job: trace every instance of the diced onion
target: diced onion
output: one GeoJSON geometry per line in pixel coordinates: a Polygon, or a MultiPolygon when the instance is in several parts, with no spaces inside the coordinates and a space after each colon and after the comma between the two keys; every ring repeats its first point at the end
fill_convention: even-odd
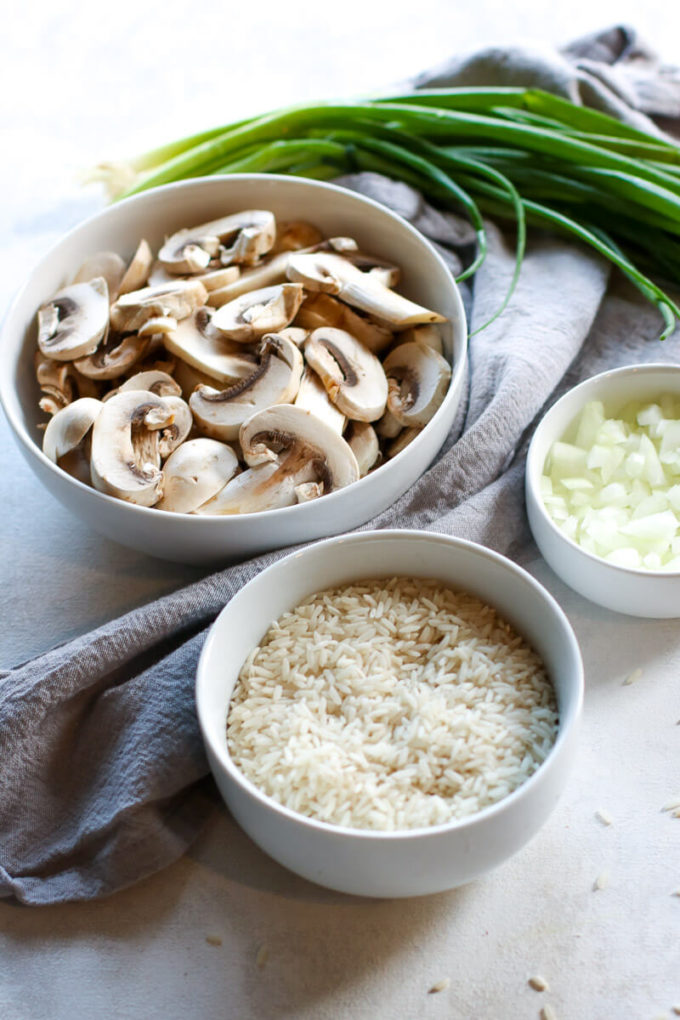
{"type": "Polygon", "coordinates": [[[619,566],[651,571],[680,571],[680,399],[672,394],[663,394],[654,402],[628,404],[617,418],[607,417],[602,401],[590,401],[565,436],[553,444],[546,460],[540,488],[546,510],[557,526],[584,549],[619,566]]]}

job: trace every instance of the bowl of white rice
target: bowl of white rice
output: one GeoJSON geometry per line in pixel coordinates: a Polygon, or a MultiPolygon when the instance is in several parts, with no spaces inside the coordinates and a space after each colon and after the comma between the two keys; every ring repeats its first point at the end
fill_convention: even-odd
{"type": "Polygon", "coordinates": [[[472,880],[500,864],[536,834],[556,804],[571,768],[582,701],[583,678],[580,651],[568,621],[554,599],[526,572],[502,556],[464,540],[417,531],[379,531],[336,537],[291,554],[263,571],[234,596],[213,624],[199,662],[196,690],[197,713],[210,765],[224,800],[240,826],[272,858],[307,879],[338,891],[372,897],[403,897],[444,891],[472,880]]]}
{"type": "Polygon", "coordinates": [[[680,617],[680,365],[667,363],[625,366],[593,376],[565,393],[544,415],[531,438],[526,467],[526,506],[532,532],[541,554],[560,579],[589,600],[611,610],[640,617],[663,618],[680,617]]]}

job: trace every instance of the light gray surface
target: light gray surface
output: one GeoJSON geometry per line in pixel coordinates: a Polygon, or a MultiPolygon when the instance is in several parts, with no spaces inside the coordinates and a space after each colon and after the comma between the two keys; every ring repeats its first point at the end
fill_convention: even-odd
{"type": "MultiPolygon", "coordinates": [[[[588,691],[580,760],[567,795],[540,837],[496,874],[461,891],[408,903],[372,903],[329,894],[288,875],[253,848],[226,817],[217,820],[185,859],[142,885],[100,903],[30,910],[0,902],[3,948],[0,1014],[9,1020],[99,1015],[134,1018],[271,1017],[439,1017],[476,1018],[535,1017],[548,1001],[560,1019],[667,1016],[680,999],[678,944],[680,909],[680,821],[659,810],[672,796],[679,796],[680,645],[677,623],[631,620],[596,609],[563,587],[537,559],[529,567],[562,601],[584,650],[588,691]],[[538,971],[550,982],[551,993],[535,993],[525,982],[538,971]],[[452,985],[437,995],[426,994],[433,983],[448,976],[452,985]],[[602,806],[615,818],[607,829],[593,815],[602,806]],[[601,872],[609,873],[609,887],[593,893],[593,882],[601,872]],[[269,960],[259,968],[255,958],[261,945],[268,946],[269,960]],[[622,684],[636,666],[644,671],[637,684],[622,684]]],[[[524,2],[525,24],[517,8],[486,0],[465,8],[441,0],[419,3],[417,18],[390,5],[347,2],[341,6],[266,3],[244,9],[172,2],[81,7],[70,0],[56,8],[30,3],[14,9],[2,44],[3,160],[0,169],[0,301],[3,305],[44,247],[102,203],[97,190],[77,188],[77,172],[101,158],[115,158],[190,130],[290,101],[359,91],[407,76],[461,48],[518,36],[529,24],[535,37],[553,43],[627,17],[670,59],[680,60],[672,48],[680,15],[666,0],[647,5],[642,25],[634,2],[579,2],[562,8],[524,2]]],[[[38,487],[9,440],[5,421],[0,425],[3,499],[1,665],[10,665],[194,578],[199,572],[139,557],[84,530],[38,487]]]]}

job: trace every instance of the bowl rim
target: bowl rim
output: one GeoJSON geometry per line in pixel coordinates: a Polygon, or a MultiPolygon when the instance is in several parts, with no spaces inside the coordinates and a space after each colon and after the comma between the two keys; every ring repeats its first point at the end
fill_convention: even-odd
{"type": "MultiPolygon", "coordinates": [[[[195,684],[195,708],[204,742],[234,782],[263,808],[271,810],[286,820],[328,834],[389,842],[397,840],[417,839],[470,828],[482,824],[513,807],[515,803],[528,797],[564,746],[578,729],[583,709],[584,693],[584,668],[579,644],[567,616],[555,598],[527,571],[508,558],[478,543],[463,538],[417,529],[385,529],[366,531],[330,537],[289,553],[261,571],[237,592],[222,609],[211,626],[198,660],[195,684]],[[303,569],[306,554],[322,555],[325,548],[342,543],[366,543],[396,539],[401,542],[437,542],[452,550],[463,549],[490,561],[500,569],[510,572],[518,582],[526,584],[546,603],[567,640],[576,670],[573,696],[566,721],[563,712],[559,711],[556,737],[546,756],[531,775],[505,797],[467,817],[455,819],[435,825],[393,830],[373,830],[337,825],[307,816],[284,806],[262,791],[240,771],[233,761],[230,754],[212,740],[204,718],[203,704],[206,690],[211,683],[208,664],[218,629],[230,606],[252,585],[265,574],[276,584],[276,573],[286,571],[293,560],[298,563],[298,569],[303,569]]],[[[224,715],[225,727],[233,690],[224,715]]]]}
{"type": "MultiPolygon", "coordinates": [[[[565,543],[575,554],[583,557],[589,562],[604,570],[610,570],[622,576],[673,581],[680,577],[680,570],[655,570],[639,567],[630,567],[610,562],[582,547],[557,526],[546,509],[539,487],[544,462],[539,466],[537,448],[542,438],[541,432],[547,432],[552,420],[567,402],[615,379],[629,375],[649,375],[659,372],[680,374],[680,364],[669,362],[647,362],[649,363],[625,365],[601,372],[582,381],[569,389],[556,400],[542,416],[535,429],[528,448],[525,472],[526,489],[533,499],[533,503],[543,522],[549,527],[551,535],[565,543]]],[[[575,409],[572,421],[582,411],[588,397],[575,409]]],[[[553,442],[557,441],[561,437],[556,437],[553,442]]],[[[606,395],[602,398],[606,403],[606,395]]]]}
{"type": "MultiPolygon", "coordinates": [[[[467,370],[469,328],[460,290],[449,268],[431,241],[400,215],[370,197],[332,183],[293,175],[266,173],[241,173],[236,174],[218,174],[172,182],[139,192],[112,204],[108,204],[72,227],[57,239],[34,264],[10,302],[0,326],[0,351],[6,330],[39,269],[54,257],[57,250],[80,232],[99,220],[115,216],[115,211],[154,201],[158,195],[169,195],[186,190],[208,189],[229,182],[253,182],[290,183],[325,192],[336,193],[373,209],[418,241],[450,279],[452,300],[456,306],[463,336],[459,355],[451,358],[451,377],[445,398],[429,422],[405,449],[379,467],[397,472],[408,450],[417,450],[428,438],[425,434],[432,422],[446,414],[464,381],[467,370]]],[[[101,499],[114,506],[127,508],[127,513],[158,519],[159,508],[142,506],[101,492],[63,471],[45,455],[14,410],[14,394],[11,379],[12,372],[21,360],[21,348],[18,357],[7,363],[5,370],[0,370],[0,403],[14,435],[30,456],[36,457],[43,467],[55,474],[67,486],[73,486],[92,499],[101,499]]],[[[203,521],[202,528],[217,530],[223,528],[225,519],[271,520],[285,519],[295,512],[297,520],[304,519],[305,514],[312,515],[315,501],[240,515],[198,515],[162,510],[163,518],[186,521],[195,518],[203,521]]],[[[371,473],[345,487],[322,496],[326,507],[328,499],[337,501],[347,489],[359,494],[368,485],[373,485],[371,473]]]]}

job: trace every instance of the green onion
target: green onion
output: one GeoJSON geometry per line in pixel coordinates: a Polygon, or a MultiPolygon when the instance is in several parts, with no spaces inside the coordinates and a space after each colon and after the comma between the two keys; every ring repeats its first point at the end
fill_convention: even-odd
{"type": "MultiPolygon", "coordinates": [[[[617,266],[658,309],[664,320],[663,339],[674,329],[680,309],[654,279],[676,284],[680,269],[680,146],[600,113],[539,90],[516,88],[428,89],[349,102],[328,102],[294,107],[235,122],[181,139],[138,157],[127,166],[127,185],[114,196],[124,197],[158,185],[191,177],[242,172],[273,172],[325,179],[356,170],[372,169],[417,187],[435,206],[461,211],[470,221],[477,239],[477,255],[459,278],[469,278],[483,262],[487,248],[483,216],[489,214],[514,222],[516,230],[516,266],[509,290],[494,317],[503,311],[515,287],[524,255],[526,223],[536,223],[579,239],[617,266]]],[[[122,181],[119,164],[104,164],[98,173],[112,184],[122,181]]]]}

